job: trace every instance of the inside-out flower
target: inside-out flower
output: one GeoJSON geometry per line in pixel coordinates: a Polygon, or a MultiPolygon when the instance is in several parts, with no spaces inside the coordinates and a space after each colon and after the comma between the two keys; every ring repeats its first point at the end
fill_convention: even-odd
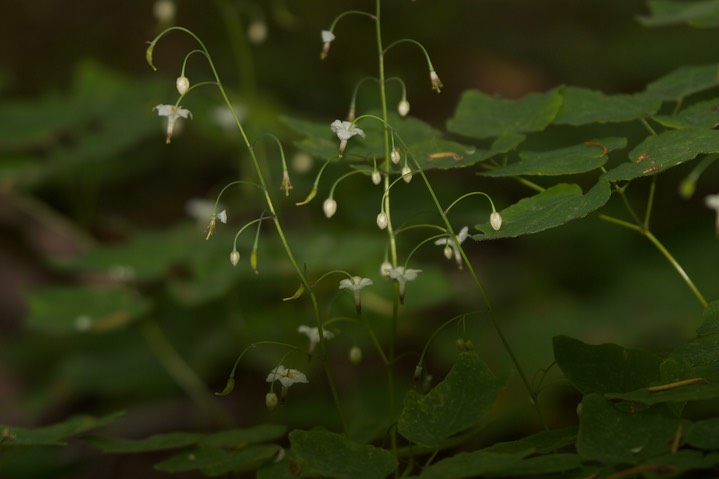
{"type": "Polygon", "coordinates": [[[440,93],[443,86],[443,85],[437,74],[434,70],[430,70],[430,78],[432,86],[433,89],[438,93],[440,93]]]}
{"type": "Polygon", "coordinates": [[[320,57],[321,59],[325,59],[327,57],[330,47],[331,42],[335,40],[335,35],[331,31],[325,30],[321,30],[321,36],[323,43],[323,48],[320,57]]]}
{"type": "Polygon", "coordinates": [[[705,197],[705,202],[706,206],[710,208],[715,210],[717,214],[716,227],[716,233],[719,237],[719,193],[714,195],[709,195],[705,197]]]}
{"type": "Polygon", "coordinates": [[[365,138],[365,134],[363,130],[355,126],[354,123],[349,121],[335,120],[330,126],[332,131],[337,135],[340,140],[339,155],[340,159],[343,156],[348,140],[355,135],[359,135],[363,138],[365,138]]]}
{"type": "Polygon", "coordinates": [[[206,240],[208,239],[215,233],[217,220],[223,223],[227,223],[227,217],[226,210],[222,210],[219,214],[213,214],[210,219],[210,221],[206,229],[206,240]]]}
{"type": "Polygon", "coordinates": [[[161,104],[154,107],[152,111],[157,110],[159,116],[167,116],[167,124],[166,143],[170,144],[172,136],[175,122],[179,117],[192,119],[192,115],[190,111],[179,106],[171,105],[165,105],[161,104]]]}
{"type": "Polygon", "coordinates": [[[279,381],[282,386],[282,392],[281,394],[283,399],[286,397],[288,388],[296,383],[308,383],[308,381],[305,374],[295,369],[289,369],[282,365],[279,365],[270,372],[266,378],[266,382],[272,383],[275,381],[279,381]]]}
{"type": "MultiPolygon", "coordinates": [[[[462,258],[459,249],[457,245],[451,237],[447,237],[445,238],[441,238],[435,241],[435,245],[444,245],[445,255],[449,260],[452,256],[452,252],[459,269],[463,268],[462,267],[462,258]],[[447,255],[448,250],[451,254],[447,255]]],[[[456,236],[457,237],[457,241],[460,245],[465,241],[468,236],[468,227],[464,226],[456,236]]]]}
{"type": "MultiPolygon", "coordinates": [[[[308,349],[308,353],[312,353],[317,344],[320,342],[319,331],[317,327],[313,327],[302,325],[299,326],[297,331],[304,334],[308,337],[310,342],[308,349]]],[[[323,329],[323,335],[325,339],[330,339],[334,338],[334,334],[330,331],[323,329]]]]}
{"type": "Polygon", "coordinates": [[[410,269],[406,269],[402,266],[398,266],[395,268],[390,268],[389,273],[390,278],[398,281],[399,289],[399,295],[400,303],[404,304],[403,303],[404,299],[406,282],[415,280],[417,276],[422,270],[410,269]]]}
{"type": "Polygon", "coordinates": [[[340,281],[339,285],[339,289],[348,289],[353,292],[356,311],[358,314],[361,313],[361,307],[360,294],[361,290],[365,287],[373,284],[373,281],[370,279],[357,276],[353,276],[350,278],[346,278],[340,281]]]}

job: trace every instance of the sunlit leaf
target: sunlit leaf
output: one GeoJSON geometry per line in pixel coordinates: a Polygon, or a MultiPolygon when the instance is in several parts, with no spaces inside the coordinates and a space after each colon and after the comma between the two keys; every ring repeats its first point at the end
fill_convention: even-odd
{"type": "Polygon", "coordinates": [[[477,90],[469,90],[463,94],[452,118],[448,120],[447,127],[448,131],[471,138],[480,139],[498,137],[508,133],[526,133],[540,131],[550,124],[557,114],[562,103],[560,92],[556,90],[540,94],[530,94],[519,100],[507,100],[491,96],[477,90]]]}
{"type": "Polygon", "coordinates": [[[666,101],[678,101],[686,97],[691,94],[712,88],[719,85],[719,65],[705,65],[703,66],[685,66],[679,68],[659,79],[649,84],[642,94],[648,98],[666,101]]]}
{"type": "Polygon", "coordinates": [[[33,429],[0,425],[0,448],[18,446],[60,446],[66,444],[67,439],[112,423],[122,416],[125,412],[119,412],[100,417],[95,417],[87,415],[75,416],[62,422],[47,426],[33,429]]]}
{"type": "Polygon", "coordinates": [[[505,381],[496,378],[477,354],[463,352],[444,380],[424,396],[413,390],[408,391],[405,396],[403,408],[399,418],[398,429],[403,436],[414,443],[426,446],[435,446],[452,435],[470,427],[486,414],[494,403],[499,392],[505,386],[505,381]]]}
{"type": "Polygon", "coordinates": [[[368,479],[382,479],[388,476],[397,466],[397,460],[389,451],[369,445],[356,443],[339,434],[323,431],[304,431],[296,430],[289,434],[293,453],[302,466],[302,470],[325,477],[341,479],[352,479],[360,477],[368,479]]]}
{"type": "Polygon", "coordinates": [[[608,464],[637,464],[649,458],[670,452],[672,441],[682,420],[672,416],[668,409],[660,405],[641,411],[623,411],[607,400],[596,394],[590,394],[583,397],[581,412],[579,433],[577,443],[577,451],[584,459],[598,461],[608,464]]]}
{"type": "Polygon", "coordinates": [[[632,150],[629,154],[630,161],[623,163],[607,172],[604,176],[610,181],[630,180],[635,178],[657,174],[694,158],[701,154],[719,152],[719,130],[692,128],[667,131],[655,136],[650,136],[632,150]]]}
{"type": "Polygon", "coordinates": [[[602,138],[566,148],[542,152],[533,152],[523,151],[519,153],[520,161],[482,173],[485,176],[497,177],[527,175],[561,175],[581,173],[596,169],[604,165],[607,160],[606,153],[626,147],[626,138],[602,138]]]}
{"type": "Polygon", "coordinates": [[[719,26],[719,0],[687,1],[665,0],[648,0],[648,4],[650,11],[650,15],[637,17],[643,25],[653,27],[671,25],[686,23],[693,26],[700,27],[710,27],[719,26]]]}
{"type": "Polygon", "coordinates": [[[553,122],[557,124],[565,124],[577,126],[594,123],[625,122],[647,117],[656,112],[662,104],[660,100],[640,95],[608,95],[598,91],[577,87],[566,87],[561,90],[563,102],[553,122]]]}
{"type": "Polygon", "coordinates": [[[661,115],[653,117],[655,121],[669,128],[705,128],[712,129],[719,125],[719,99],[714,99],[708,101],[698,102],[682,110],[678,113],[674,115],[661,115]]]}
{"type": "Polygon", "coordinates": [[[560,184],[553,186],[538,194],[521,200],[515,204],[501,211],[503,222],[501,229],[496,232],[488,222],[474,227],[482,233],[472,236],[477,240],[482,240],[515,237],[535,233],[564,224],[572,220],[581,218],[603,206],[608,200],[611,194],[608,182],[601,180],[584,195],[579,186],[574,184],[560,184]]]}
{"type": "Polygon", "coordinates": [[[659,380],[659,368],[661,360],[657,355],[641,350],[629,349],[613,344],[590,345],[578,340],[565,336],[555,336],[553,340],[555,360],[569,381],[583,394],[619,392],[627,392],[651,385],[655,381],[659,380]]]}

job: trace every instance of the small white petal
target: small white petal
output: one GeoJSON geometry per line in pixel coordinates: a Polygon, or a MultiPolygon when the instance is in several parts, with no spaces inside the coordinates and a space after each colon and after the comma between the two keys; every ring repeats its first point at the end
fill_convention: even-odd
{"type": "Polygon", "coordinates": [[[323,30],[321,32],[321,38],[323,42],[328,43],[329,43],[335,40],[336,37],[331,31],[323,30]]]}
{"type": "Polygon", "coordinates": [[[227,222],[227,215],[226,210],[223,210],[215,216],[221,222],[224,224],[228,223],[227,222]]]}

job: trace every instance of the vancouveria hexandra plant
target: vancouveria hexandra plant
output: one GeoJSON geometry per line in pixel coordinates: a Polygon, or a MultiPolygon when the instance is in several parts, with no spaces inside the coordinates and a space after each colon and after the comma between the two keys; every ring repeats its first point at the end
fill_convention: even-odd
{"type": "Polygon", "coordinates": [[[354,122],[338,120],[335,120],[330,126],[332,131],[337,135],[340,140],[339,153],[339,157],[342,158],[347,145],[348,140],[354,136],[358,135],[365,139],[365,134],[363,130],[357,127],[354,122]]]}
{"type": "Polygon", "coordinates": [[[353,276],[349,278],[342,279],[339,284],[339,289],[347,289],[353,293],[355,306],[357,314],[361,313],[361,300],[360,293],[362,289],[373,284],[373,281],[370,279],[357,276],[353,276]]]}
{"type": "Polygon", "coordinates": [[[178,118],[192,118],[192,115],[190,111],[179,106],[173,105],[161,104],[154,107],[153,110],[157,110],[159,116],[163,116],[167,117],[166,143],[170,143],[173,135],[174,125],[178,118]]]}
{"type": "MultiPolygon", "coordinates": [[[[307,336],[309,340],[308,353],[312,353],[317,345],[320,341],[319,327],[313,327],[302,325],[298,327],[297,331],[307,336]]],[[[334,337],[334,333],[323,328],[323,334],[325,339],[331,339],[334,337]]]]}

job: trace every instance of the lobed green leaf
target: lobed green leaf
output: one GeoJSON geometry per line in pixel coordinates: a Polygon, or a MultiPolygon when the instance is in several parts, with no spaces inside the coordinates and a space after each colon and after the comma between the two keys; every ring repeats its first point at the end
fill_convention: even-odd
{"type": "Polygon", "coordinates": [[[648,117],[658,111],[661,105],[661,100],[643,95],[608,95],[599,91],[576,87],[564,87],[561,91],[563,102],[554,120],[554,124],[564,124],[578,126],[593,123],[625,122],[648,117]]]}
{"type": "Polygon", "coordinates": [[[280,446],[274,445],[252,445],[237,449],[228,449],[216,447],[210,448],[199,448],[176,455],[155,465],[155,469],[165,472],[182,472],[198,470],[207,476],[213,477],[252,470],[267,462],[277,454],[280,446]]]}
{"type": "Polygon", "coordinates": [[[115,421],[125,413],[122,411],[100,417],[85,415],[71,417],[65,421],[48,426],[36,428],[25,428],[0,425],[0,447],[29,446],[59,446],[66,445],[66,440],[70,438],[111,423],[115,421]]]}
{"type": "Polygon", "coordinates": [[[674,115],[662,115],[654,116],[653,119],[665,127],[678,129],[681,128],[703,128],[712,129],[719,125],[719,99],[705,101],[696,103],[682,110],[674,115]]]}
{"type": "Polygon", "coordinates": [[[719,0],[705,0],[697,2],[666,0],[648,0],[650,15],[646,16],[639,16],[638,19],[643,25],[652,27],[672,25],[685,23],[697,27],[712,27],[719,26],[719,0]]]}
{"type": "Polygon", "coordinates": [[[649,84],[642,94],[647,98],[665,101],[680,101],[689,95],[715,87],[719,84],[719,65],[690,66],[683,66],[649,84]]]}

